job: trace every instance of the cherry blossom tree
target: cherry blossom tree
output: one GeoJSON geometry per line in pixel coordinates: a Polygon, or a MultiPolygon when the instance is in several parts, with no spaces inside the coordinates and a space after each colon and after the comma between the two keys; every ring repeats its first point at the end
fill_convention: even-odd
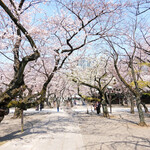
{"type": "MultiPolygon", "coordinates": [[[[29,64],[28,62],[36,60],[40,56],[38,48],[40,50],[41,56],[45,56],[48,58],[53,58],[52,64],[49,71],[49,66],[46,66],[47,60],[40,58],[39,62],[43,64],[40,70],[40,65],[36,66],[38,67],[32,66],[35,70],[39,69],[42,74],[44,71],[44,82],[41,90],[38,94],[38,100],[34,103],[39,103],[45,100],[46,90],[54,75],[57,71],[61,69],[64,64],[68,59],[68,57],[78,50],[81,51],[84,46],[102,38],[107,32],[111,30],[115,23],[112,18],[118,10],[120,4],[102,1],[101,2],[93,1],[92,2],[88,0],[75,2],[74,1],[64,2],[60,1],[56,1],[60,9],[59,13],[55,13],[55,15],[42,20],[40,24],[43,28],[42,30],[38,30],[38,27],[33,29],[28,27],[28,21],[33,19],[32,17],[27,20],[25,16],[23,16],[24,22],[21,18],[21,16],[25,10],[26,10],[30,7],[32,3],[21,0],[19,4],[12,1],[7,1],[8,7],[1,0],[0,2],[4,15],[8,14],[7,18],[10,18],[10,22],[16,24],[16,39],[13,46],[14,66],[14,77],[9,85],[9,89],[2,93],[1,98],[1,104],[4,102],[3,106],[6,107],[11,100],[16,97],[21,87],[23,91],[27,88],[24,81],[24,71],[27,64],[29,64]],[[24,43],[25,48],[22,53],[22,57],[20,58],[20,54],[18,50],[20,50],[23,34],[32,47],[32,51],[24,50],[29,47],[25,45],[27,42],[24,43]],[[99,36],[92,36],[97,35],[99,36]]],[[[26,102],[31,102],[27,101],[36,95],[32,95],[32,97],[26,97],[24,103],[26,106],[26,102]]],[[[35,1],[36,4],[42,1],[35,1]]],[[[5,31],[3,35],[5,38],[5,31]]],[[[2,107],[2,112],[4,112],[2,107]]]]}
{"type": "MultiPolygon", "coordinates": [[[[20,87],[24,85],[24,78],[23,80],[24,74],[24,69],[27,63],[31,61],[35,60],[39,57],[39,53],[33,40],[29,34],[28,34],[27,30],[23,27],[19,21],[19,17],[16,11],[14,16],[13,14],[7,6],[1,1],[0,0],[0,4],[1,6],[13,21],[16,25],[18,28],[17,32],[18,38],[15,43],[13,51],[14,53],[14,68],[15,72],[14,79],[10,82],[9,87],[6,91],[1,94],[1,104],[0,115],[1,119],[0,120],[2,120],[5,114],[5,109],[8,103],[16,96],[20,89],[20,87]],[[20,38],[21,34],[20,29],[26,36],[26,37],[30,43],[32,48],[33,48],[33,53],[30,55],[28,55],[21,60],[23,61],[19,61],[18,56],[18,50],[21,40],[20,38]]],[[[18,7],[18,11],[20,11],[23,5],[22,0],[18,7]]],[[[16,9],[13,2],[11,0],[10,2],[14,8],[15,9],[16,9]]]]}
{"type": "MultiPolygon", "coordinates": [[[[56,2],[62,6],[61,13],[51,17],[49,19],[47,16],[46,20],[44,20],[42,25],[44,28],[43,32],[48,33],[47,36],[45,44],[44,42],[45,49],[44,47],[40,48],[46,50],[41,52],[41,53],[49,57],[53,57],[53,64],[51,69],[49,69],[50,66],[45,64],[48,63],[44,60],[40,61],[43,63],[42,73],[45,74],[45,82],[40,92],[39,93],[40,97],[39,98],[39,102],[44,100],[46,94],[46,90],[48,85],[51,81],[57,71],[60,70],[70,55],[74,52],[78,50],[82,51],[83,47],[87,44],[95,41],[101,38],[101,37],[92,38],[92,36],[97,28],[98,23],[97,19],[108,15],[107,20],[108,18],[107,24],[109,20],[110,19],[109,14],[114,12],[118,7],[118,5],[114,5],[114,9],[108,2],[108,4],[107,8],[103,2],[103,8],[99,3],[99,7],[102,9],[97,10],[97,3],[95,3],[91,6],[92,8],[87,7],[87,6],[90,2],[91,1],[87,1],[78,3],[75,2],[71,3],[63,3],[59,1],[56,2]],[[82,7],[79,10],[78,7],[82,7]],[[55,43],[52,43],[54,39],[55,43]]],[[[110,26],[104,26],[97,30],[99,34],[104,35],[105,33],[106,32],[110,30],[110,26]]]]}
{"type": "MultiPolygon", "coordinates": [[[[87,91],[91,91],[92,96],[93,95],[96,95],[98,91],[98,97],[93,98],[93,99],[88,96],[82,95],[84,94],[80,92],[82,91],[79,91],[79,95],[85,99],[88,100],[95,100],[101,102],[103,110],[103,113],[104,117],[109,117],[109,114],[107,109],[107,105],[106,98],[107,100],[106,94],[107,86],[112,84],[111,82],[113,78],[113,75],[108,70],[109,66],[108,62],[109,62],[107,57],[101,56],[102,57],[92,58],[93,57],[83,58],[86,60],[81,66],[80,62],[77,67],[73,67],[72,71],[70,75],[70,76],[74,82],[78,84],[79,87],[80,85],[88,87],[90,89],[87,91]],[[87,61],[88,65],[86,67],[86,63],[87,61]]],[[[87,94],[86,92],[85,94],[87,94]]]]}
{"type": "Polygon", "coordinates": [[[140,85],[140,82],[149,82],[149,78],[145,79],[144,75],[148,70],[150,68],[145,68],[142,64],[142,60],[146,60],[148,57],[144,51],[142,51],[142,47],[145,47],[145,39],[144,39],[142,34],[141,33],[143,24],[144,26],[149,25],[147,24],[144,25],[143,19],[142,17],[138,15],[139,13],[139,8],[138,10],[140,4],[138,0],[134,5],[131,5],[135,7],[128,7],[128,13],[124,18],[125,22],[122,22],[121,31],[120,33],[116,31],[118,35],[114,35],[114,37],[110,38],[111,37],[105,38],[104,37],[105,40],[108,44],[112,51],[109,53],[111,54],[114,61],[114,66],[117,74],[119,78],[122,82],[130,91],[135,97],[136,99],[136,103],[139,115],[140,122],[139,125],[144,126],[146,125],[144,117],[144,114],[142,110],[142,106],[141,97],[143,90],[140,85]],[[124,73],[120,71],[124,69],[124,73]],[[121,67],[121,65],[124,65],[124,68],[121,67]],[[141,59],[136,59],[139,58],[141,59]]]}

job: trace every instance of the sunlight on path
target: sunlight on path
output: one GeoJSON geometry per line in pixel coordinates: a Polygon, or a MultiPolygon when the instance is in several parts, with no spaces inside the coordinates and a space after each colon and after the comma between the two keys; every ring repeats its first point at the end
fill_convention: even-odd
{"type": "Polygon", "coordinates": [[[0,147],[0,150],[49,150],[85,150],[82,138],[82,136],[80,133],[80,129],[78,125],[74,120],[70,114],[64,111],[62,111],[58,113],[55,113],[44,115],[44,120],[41,121],[36,124],[31,128],[26,130],[17,138],[13,139],[0,147]]]}

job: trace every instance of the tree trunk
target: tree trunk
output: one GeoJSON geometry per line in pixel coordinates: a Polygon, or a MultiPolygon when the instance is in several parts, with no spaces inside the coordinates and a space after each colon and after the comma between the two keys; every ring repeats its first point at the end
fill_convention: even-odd
{"type": "Polygon", "coordinates": [[[72,100],[71,99],[70,102],[72,108],[73,106],[72,100]]]}
{"type": "Polygon", "coordinates": [[[3,109],[0,109],[0,123],[2,121],[5,115],[5,113],[3,109]]]}
{"type": "Polygon", "coordinates": [[[130,113],[132,114],[136,113],[134,111],[134,103],[133,99],[130,100],[131,104],[131,108],[130,113]]]}
{"type": "Polygon", "coordinates": [[[89,111],[87,107],[87,114],[89,114],[89,111]]]}
{"type": "Polygon", "coordinates": [[[136,99],[136,103],[139,115],[140,122],[139,123],[140,126],[146,126],[144,115],[142,108],[140,97],[137,97],[136,99]]]}
{"type": "Polygon", "coordinates": [[[110,109],[110,113],[112,113],[112,107],[111,103],[112,99],[111,93],[109,93],[109,103],[110,109]]]}
{"type": "Polygon", "coordinates": [[[147,107],[146,106],[144,102],[141,102],[141,103],[143,106],[145,110],[145,113],[148,113],[149,112],[147,107]]]}
{"type": "Polygon", "coordinates": [[[23,118],[24,120],[23,115],[23,109],[19,110],[21,111],[21,132],[23,132],[24,128],[24,123],[23,118]]]}
{"type": "MultiPolygon", "coordinates": [[[[8,114],[9,112],[9,108],[7,108],[4,106],[0,106],[0,122],[3,120],[4,116],[8,114]]],[[[0,103],[0,105],[1,105],[1,104],[0,103]]],[[[4,105],[5,105],[5,104],[4,103],[4,105]]]]}
{"type": "Polygon", "coordinates": [[[101,102],[100,104],[100,109],[99,110],[101,114],[101,102]]]}
{"type": "Polygon", "coordinates": [[[102,101],[103,114],[104,117],[109,117],[109,115],[106,101],[104,98],[102,101]]]}
{"type": "Polygon", "coordinates": [[[14,119],[22,117],[21,116],[21,109],[16,107],[15,110],[14,114],[12,118],[14,119]]]}

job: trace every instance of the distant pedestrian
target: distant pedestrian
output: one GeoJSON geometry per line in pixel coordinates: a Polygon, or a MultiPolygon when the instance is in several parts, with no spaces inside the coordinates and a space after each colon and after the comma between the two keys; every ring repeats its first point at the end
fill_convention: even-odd
{"type": "Polygon", "coordinates": [[[57,112],[59,112],[59,106],[57,106],[57,112]]]}
{"type": "Polygon", "coordinates": [[[44,105],[41,101],[40,106],[40,110],[41,112],[44,107],[44,105]]]}
{"type": "Polygon", "coordinates": [[[100,102],[97,102],[96,109],[98,115],[100,112],[100,102]]]}
{"type": "Polygon", "coordinates": [[[57,112],[59,112],[60,103],[60,99],[58,98],[56,98],[57,108],[57,112]]]}

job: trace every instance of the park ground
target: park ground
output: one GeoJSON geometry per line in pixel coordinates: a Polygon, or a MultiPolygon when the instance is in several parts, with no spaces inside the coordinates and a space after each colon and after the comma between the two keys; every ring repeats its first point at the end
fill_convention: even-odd
{"type": "Polygon", "coordinates": [[[102,114],[98,115],[94,111],[92,106],[87,106],[77,105],[72,108],[61,107],[59,112],[57,112],[56,108],[50,109],[46,108],[41,111],[36,111],[32,108],[24,112],[24,132],[20,132],[20,119],[10,119],[13,115],[14,109],[11,109],[9,115],[6,116],[0,125],[0,150],[63,150],[150,150],[150,114],[145,114],[145,119],[148,126],[146,127],[142,127],[138,126],[139,118],[136,110],[135,114],[130,114],[130,109],[126,107],[118,106],[113,106],[113,112],[110,116],[110,118],[103,118],[102,114]],[[88,107],[89,114],[87,114],[87,109],[88,107]]]}

